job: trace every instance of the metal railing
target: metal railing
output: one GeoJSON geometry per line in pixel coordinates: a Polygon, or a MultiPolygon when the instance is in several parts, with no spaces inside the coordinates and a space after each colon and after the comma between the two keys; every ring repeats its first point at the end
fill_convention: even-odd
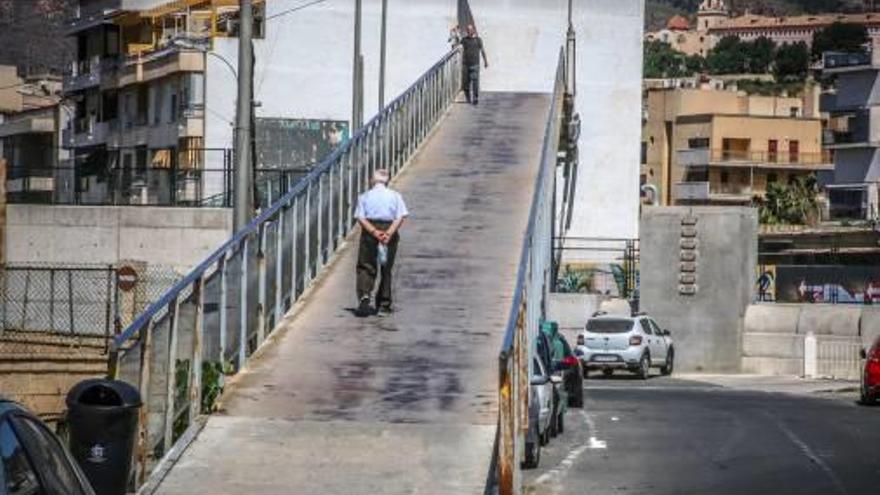
{"type": "Polygon", "coordinates": [[[520,461],[523,457],[525,437],[528,428],[529,382],[532,349],[540,322],[544,315],[545,299],[551,287],[553,210],[555,177],[560,134],[562,130],[562,107],[565,94],[565,58],[561,52],[557,70],[550,111],[546,127],[540,165],[519,264],[515,292],[499,357],[499,418],[495,468],[499,495],[509,495],[521,492],[520,461]]]}
{"type": "Polygon", "coordinates": [[[220,376],[241,370],[250,357],[325,266],[356,223],[353,215],[358,195],[369,187],[369,179],[374,169],[385,168],[395,175],[408,161],[460,91],[461,59],[459,50],[446,55],[423,76],[313,170],[291,190],[221,246],[148,309],[111,343],[111,375],[138,386],[144,400],[138,427],[140,432],[136,466],[138,484],[142,484],[150,471],[201,413],[209,413],[218,394],[220,376]]]}
{"type": "Polygon", "coordinates": [[[833,164],[833,155],[828,151],[815,152],[783,151],[766,151],[734,150],[699,148],[701,149],[686,149],[678,151],[678,161],[681,166],[730,165],[748,165],[769,168],[776,168],[818,165],[828,165],[833,164]]]}

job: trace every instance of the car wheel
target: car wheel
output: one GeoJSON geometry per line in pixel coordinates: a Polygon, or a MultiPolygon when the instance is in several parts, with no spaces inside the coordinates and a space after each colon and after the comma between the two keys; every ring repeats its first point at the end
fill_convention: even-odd
{"type": "Polygon", "coordinates": [[[640,360],[638,369],[637,374],[640,379],[647,380],[650,374],[650,357],[647,352],[643,354],[640,360]]]}
{"type": "Polygon", "coordinates": [[[674,351],[671,347],[668,352],[665,364],[661,368],[661,373],[666,376],[672,375],[674,368],[674,351]]]}
{"type": "Polygon", "coordinates": [[[610,377],[613,375],[614,371],[612,368],[604,368],[602,371],[603,375],[606,377],[610,377]]]}
{"type": "Polygon", "coordinates": [[[525,446],[525,460],[521,466],[525,469],[534,469],[538,467],[540,462],[541,442],[528,442],[525,446]]]}
{"type": "Polygon", "coordinates": [[[875,405],[878,399],[876,395],[868,391],[866,386],[863,384],[860,388],[861,395],[860,400],[861,405],[875,405]]]}
{"type": "Polygon", "coordinates": [[[583,408],[584,397],[583,381],[579,382],[575,382],[575,386],[574,389],[569,397],[569,406],[573,408],[583,408]]]}
{"type": "Polygon", "coordinates": [[[552,427],[551,425],[548,429],[543,432],[540,436],[539,442],[541,446],[545,446],[549,443],[550,439],[550,430],[552,427]]]}

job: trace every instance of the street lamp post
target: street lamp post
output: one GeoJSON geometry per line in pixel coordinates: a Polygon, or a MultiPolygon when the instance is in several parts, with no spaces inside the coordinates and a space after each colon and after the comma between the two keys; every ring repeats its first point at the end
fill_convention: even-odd
{"type": "Polygon", "coordinates": [[[378,110],[380,111],[384,108],[385,96],[386,61],[386,50],[387,20],[387,16],[388,0],[382,0],[381,13],[380,55],[379,93],[379,105],[378,110]]]}
{"type": "Polygon", "coordinates": [[[253,175],[251,163],[251,129],[253,107],[252,102],[253,93],[252,89],[253,61],[252,39],[253,31],[253,9],[252,0],[240,0],[240,13],[238,67],[238,87],[235,134],[234,138],[235,149],[234,190],[235,194],[234,207],[234,228],[237,232],[248,225],[253,216],[253,175]]]}

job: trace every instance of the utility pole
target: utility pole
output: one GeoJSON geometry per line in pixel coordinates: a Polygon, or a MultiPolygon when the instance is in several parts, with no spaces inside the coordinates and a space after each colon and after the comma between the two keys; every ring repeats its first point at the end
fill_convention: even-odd
{"type": "Polygon", "coordinates": [[[234,173],[235,181],[233,188],[235,192],[234,211],[234,227],[235,231],[242,229],[250,222],[253,216],[253,176],[251,151],[252,131],[253,93],[252,89],[253,79],[253,50],[252,46],[253,28],[253,11],[252,0],[239,0],[240,10],[238,69],[238,89],[235,134],[235,169],[234,173]]]}
{"type": "Polygon", "coordinates": [[[363,60],[361,50],[361,29],[362,7],[362,0],[355,0],[354,41],[352,99],[352,111],[351,136],[362,126],[362,118],[363,96],[362,92],[363,60]]]}
{"type": "Polygon", "coordinates": [[[385,105],[385,89],[386,67],[386,50],[387,20],[387,16],[388,0],[382,0],[381,15],[380,57],[379,91],[379,105],[378,110],[381,111],[385,105]]]}

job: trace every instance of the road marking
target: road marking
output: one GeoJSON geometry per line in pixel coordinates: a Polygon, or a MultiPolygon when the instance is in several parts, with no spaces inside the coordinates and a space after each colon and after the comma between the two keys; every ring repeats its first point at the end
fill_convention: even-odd
{"type": "Polygon", "coordinates": [[[776,423],[779,428],[800,451],[806,457],[814,464],[820,468],[828,477],[835,487],[837,492],[843,494],[848,494],[846,487],[840,479],[828,465],[801,439],[790,429],[786,426],[777,418],[776,423]]]}
{"type": "Polygon", "coordinates": [[[589,439],[587,443],[572,449],[568,454],[557,466],[541,475],[536,478],[534,484],[540,485],[555,481],[558,485],[561,479],[583,453],[589,449],[607,449],[607,442],[597,438],[597,430],[595,422],[591,416],[584,410],[580,410],[581,416],[588,431],[589,439]]]}

